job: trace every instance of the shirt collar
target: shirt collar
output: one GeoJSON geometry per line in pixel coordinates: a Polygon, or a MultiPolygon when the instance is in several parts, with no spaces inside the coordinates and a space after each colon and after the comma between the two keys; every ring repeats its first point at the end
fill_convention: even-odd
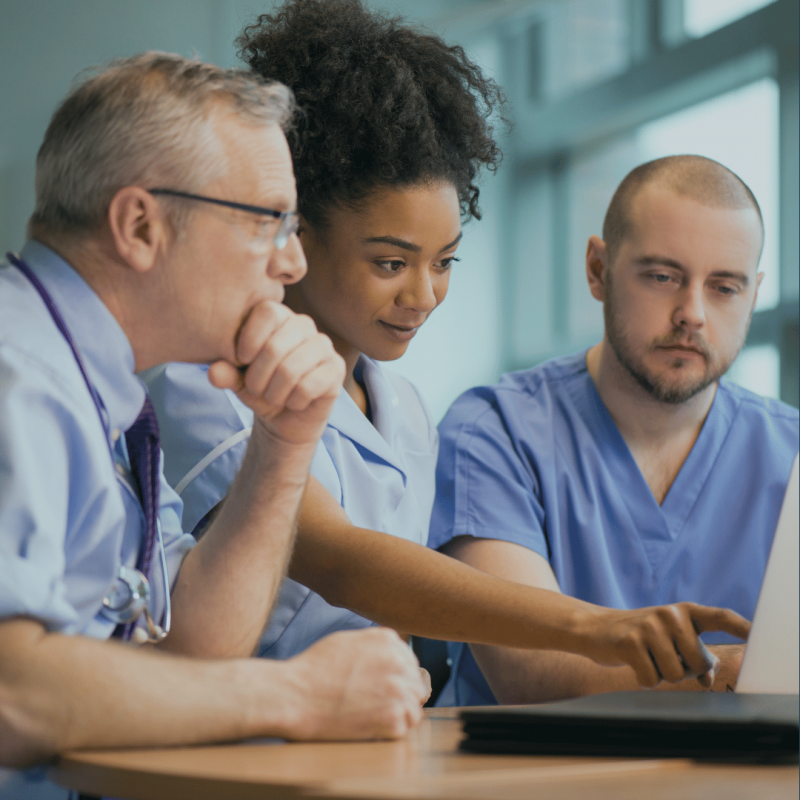
{"type": "Polygon", "coordinates": [[[398,424],[398,410],[399,400],[395,391],[386,377],[381,366],[372,360],[362,355],[359,359],[354,370],[355,379],[363,384],[368,394],[373,423],[369,422],[353,400],[345,390],[341,392],[330,415],[328,424],[345,436],[406,475],[394,450],[394,441],[398,424]]]}
{"type": "Polygon", "coordinates": [[[126,431],[136,419],[144,402],[145,392],[143,385],[134,374],[135,362],[132,347],[120,325],[102,301],[75,269],[48,247],[36,241],[28,241],[21,252],[21,256],[42,283],[54,301],[80,354],[90,380],[99,395],[106,414],[109,430],[126,431]]]}

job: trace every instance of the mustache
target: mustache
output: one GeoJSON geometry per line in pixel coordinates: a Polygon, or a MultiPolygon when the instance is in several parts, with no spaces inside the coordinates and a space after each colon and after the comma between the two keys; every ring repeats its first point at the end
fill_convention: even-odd
{"type": "Polygon", "coordinates": [[[676,330],[670,333],[653,340],[652,345],[655,347],[672,347],[676,346],[692,348],[698,351],[708,360],[711,356],[711,350],[707,342],[699,334],[692,332],[687,332],[680,330],[676,330]]]}

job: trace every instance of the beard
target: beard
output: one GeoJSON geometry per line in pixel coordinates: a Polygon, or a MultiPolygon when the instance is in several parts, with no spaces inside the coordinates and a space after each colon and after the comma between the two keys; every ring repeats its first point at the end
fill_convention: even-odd
{"type": "Polygon", "coordinates": [[[738,345],[728,358],[720,357],[701,335],[675,327],[670,333],[653,339],[644,347],[644,353],[638,352],[627,333],[622,322],[622,315],[618,312],[609,282],[603,309],[606,337],[618,360],[627,371],[650,396],[663,403],[672,404],[684,403],[717,381],[730,367],[743,345],[749,322],[738,345]],[[705,364],[702,374],[692,376],[691,362],[677,354],[663,373],[649,368],[645,362],[645,355],[657,349],[672,346],[694,347],[699,352],[705,364]]]}

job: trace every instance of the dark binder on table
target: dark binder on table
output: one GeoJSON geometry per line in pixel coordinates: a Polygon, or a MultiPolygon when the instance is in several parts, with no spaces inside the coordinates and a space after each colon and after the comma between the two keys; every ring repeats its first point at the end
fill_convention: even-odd
{"type": "Polygon", "coordinates": [[[460,746],[465,751],[487,753],[665,758],[674,757],[715,761],[760,762],[796,762],[798,758],[798,695],[717,693],[705,692],[647,692],[633,691],[597,695],[537,705],[474,708],[461,711],[465,737],[460,746]]]}

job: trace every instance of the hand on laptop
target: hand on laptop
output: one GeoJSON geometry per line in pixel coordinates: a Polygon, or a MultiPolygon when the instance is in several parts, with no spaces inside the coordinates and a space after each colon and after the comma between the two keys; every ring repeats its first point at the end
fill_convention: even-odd
{"type": "Polygon", "coordinates": [[[711,652],[697,636],[704,631],[723,631],[745,640],[750,631],[750,623],[734,611],[685,602],[665,606],[628,610],[598,609],[599,621],[595,619],[591,630],[586,634],[590,641],[590,649],[583,652],[597,662],[610,666],[628,664],[634,669],[639,684],[644,687],[654,687],[663,680],[674,683],[690,678],[697,678],[704,687],[710,688],[720,667],[719,658],[711,652]]]}

